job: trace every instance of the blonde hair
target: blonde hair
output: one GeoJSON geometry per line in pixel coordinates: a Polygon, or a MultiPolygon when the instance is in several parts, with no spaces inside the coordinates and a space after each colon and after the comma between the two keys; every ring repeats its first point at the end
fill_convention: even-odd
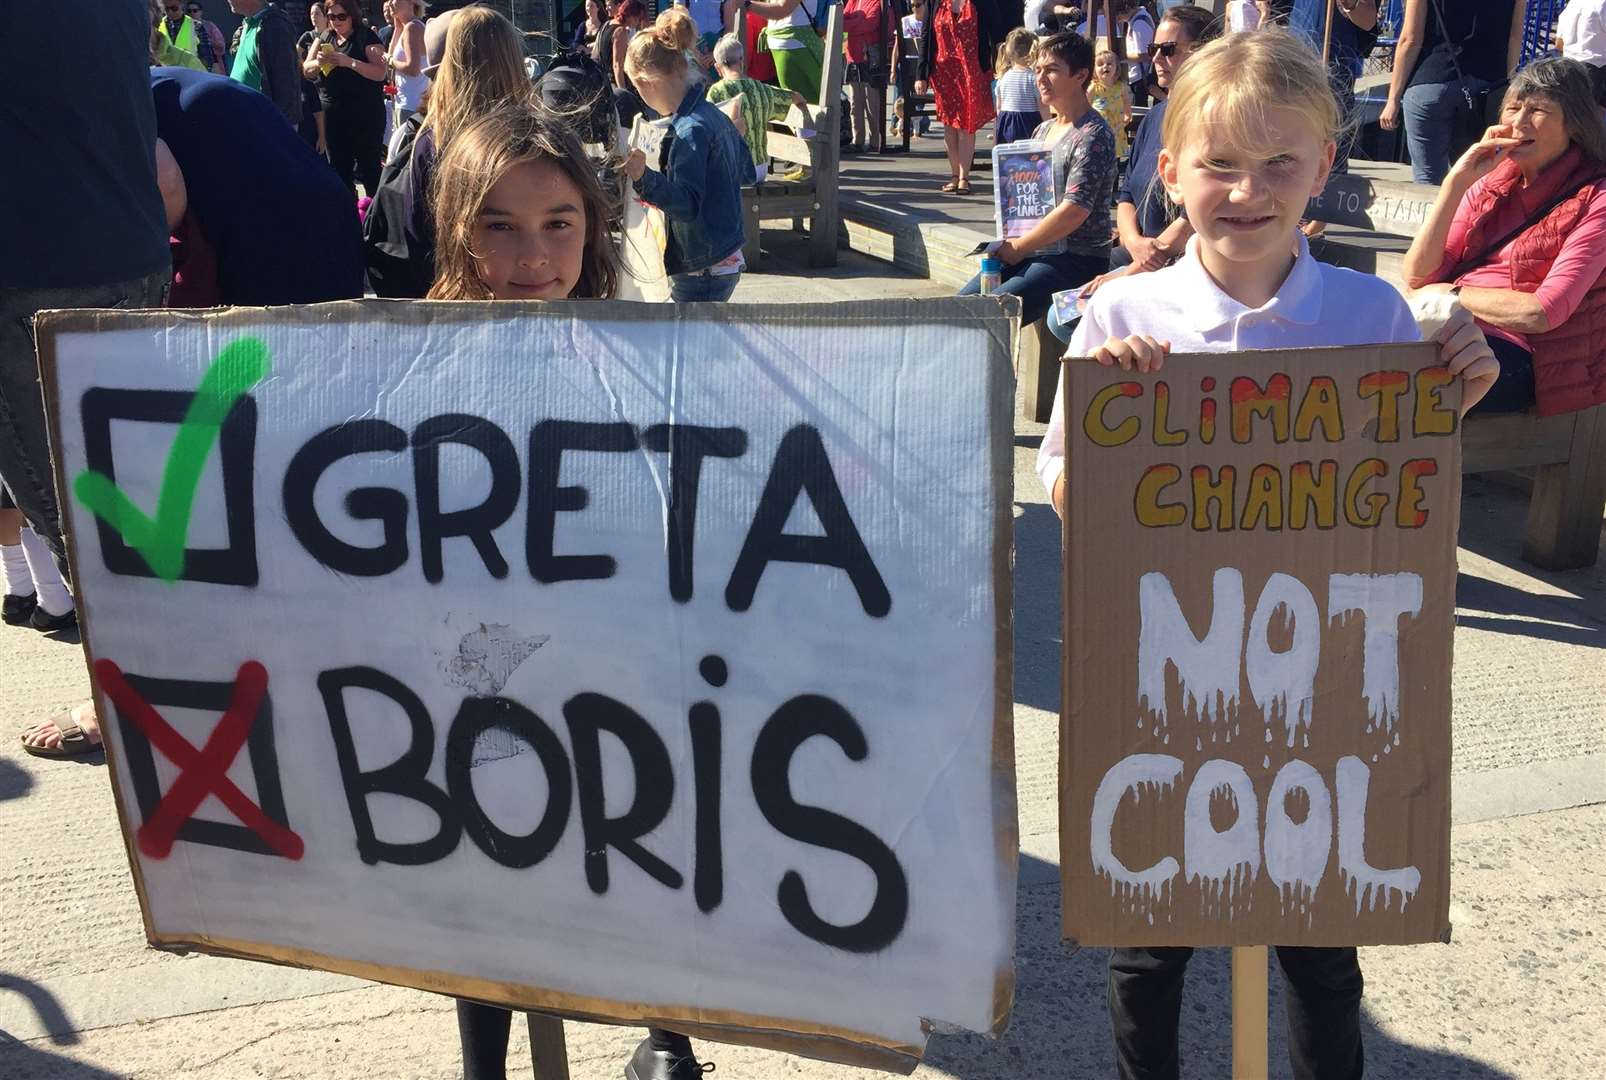
{"type": "Polygon", "coordinates": [[[995,76],[1001,76],[1015,66],[1030,67],[1036,57],[1038,40],[1033,32],[1023,27],[1017,27],[1009,33],[998,48],[995,63],[995,76]]]}
{"type": "Polygon", "coordinates": [[[1095,45],[1094,65],[1095,71],[1094,77],[1097,78],[1096,69],[1099,58],[1107,54],[1115,59],[1115,83],[1119,84],[1124,81],[1125,71],[1125,65],[1119,56],[1110,46],[1107,40],[1101,38],[1095,45]]]}
{"type": "Polygon", "coordinates": [[[653,28],[663,36],[665,43],[684,52],[695,47],[699,39],[697,25],[686,8],[673,6],[664,10],[658,15],[653,28]]]}
{"type": "Polygon", "coordinates": [[[1230,145],[1250,155],[1271,158],[1285,148],[1271,144],[1263,118],[1268,107],[1288,108],[1299,114],[1323,142],[1338,140],[1344,122],[1320,57],[1300,38],[1276,26],[1261,32],[1234,34],[1214,41],[1192,54],[1171,89],[1161,132],[1163,145],[1175,155],[1188,140],[1208,130],[1220,133],[1230,145]]]}
{"type": "MultiPolygon", "coordinates": [[[[672,26],[664,26],[664,16],[660,16],[658,23],[637,33],[628,46],[624,63],[625,70],[632,80],[643,74],[651,78],[679,78],[688,76],[688,64],[683,46],[677,44],[681,33],[672,26]]],[[[665,16],[671,14],[675,9],[664,12],[665,16]]]]}
{"type": "Polygon", "coordinates": [[[459,132],[488,111],[511,101],[529,101],[534,91],[525,68],[520,37],[508,18],[486,6],[477,4],[457,10],[448,28],[441,64],[430,85],[424,128],[432,132],[437,154],[443,153],[459,132]]]}
{"type": "Polygon", "coordinates": [[[583,299],[606,299],[615,296],[620,276],[620,261],[610,230],[620,215],[573,131],[556,114],[533,100],[521,100],[505,104],[462,129],[437,165],[431,186],[436,236],[436,277],[426,299],[447,300],[489,300],[492,294],[479,275],[472,249],[474,228],[489,191],[514,168],[524,163],[547,162],[557,166],[580,191],[585,214],[585,249],[580,277],[570,296],[583,299]]]}

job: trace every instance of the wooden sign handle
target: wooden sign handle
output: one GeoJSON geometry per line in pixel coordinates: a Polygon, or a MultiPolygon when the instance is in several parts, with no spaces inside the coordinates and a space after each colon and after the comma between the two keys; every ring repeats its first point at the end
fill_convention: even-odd
{"type": "Polygon", "coordinates": [[[1324,37],[1322,52],[1323,66],[1329,66],[1332,44],[1333,24],[1335,12],[1336,0],[1328,0],[1326,7],[1324,37]]]}
{"type": "Polygon", "coordinates": [[[1232,1075],[1235,1080],[1268,1080],[1268,954],[1266,946],[1232,947],[1231,954],[1232,1013],[1232,1075]]]}
{"type": "Polygon", "coordinates": [[[535,1080],[570,1080],[562,1018],[531,1011],[528,1015],[528,1023],[533,1073],[535,1080]]]}

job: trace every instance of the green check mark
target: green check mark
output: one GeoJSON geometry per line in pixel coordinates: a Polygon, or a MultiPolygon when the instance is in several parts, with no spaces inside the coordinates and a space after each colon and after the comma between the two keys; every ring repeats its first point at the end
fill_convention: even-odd
{"type": "Polygon", "coordinates": [[[262,340],[247,336],[228,345],[212,362],[194,395],[175,438],[165,466],[154,520],[137,507],[107,475],[87,470],[74,477],[74,494],[83,505],[114,528],[128,546],[138,552],[158,577],[171,583],[183,574],[188,531],[195,496],[204,467],[219,436],[221,426],[238,400],[268,375],[269,351],[262,340]]]}

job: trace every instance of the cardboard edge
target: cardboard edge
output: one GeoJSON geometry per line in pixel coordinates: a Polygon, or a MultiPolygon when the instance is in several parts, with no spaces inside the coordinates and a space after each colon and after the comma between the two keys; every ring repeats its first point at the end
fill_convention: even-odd
{"type": "MultiPolygon", "coordinates": [[[[1057,814],[1059,830],[1060,936],[1063,941],[1078,941],[1072,934],[1071,910],[1072,878],[1069,868],[1068,849],[1070,801],[1068,797],[1071,779],[1069,765],[1071,701],[1072,579],[1072,538],[1067,513],[1060,520],[1061,546],[1061,652],[1059,732],[1057,814]]],[[[1064,417],[1071,417],[1071,386],[1072,358],[1068,354],[1060,364],[1059,391],[1064,417]]],[[[1068,505],[1071,437],[1071,423],[1067,420],[1062,426],[1064,440],[1061,451],[1065,469],[1068,505]]]]}
{"type": "Polygon", "coordinates": [[[727,1010],[705,1010],[688,1007],[617,1001],[544,989],[532,985],[486,980],[435,971],[395,967],[285,946],[198,935],[159,935],[151,937],[152,946],[172,953],[193,951],[215,956],[338,973],[362,979],[584,1022],[623,1026],[660,1026],[710,1040],[770,1049],[824,1061],[905,1074],[918,1067],[925,1047],[888,1041],[866,1033],[821,1024],[808,1031],[791,1030],[776,1018],[727,1010]]]}
{"type": "Polygon", "coordinates": [[[1021,331],[1018,299],[1011,297],[1002,307],[1008,317],[1005,341],[994,336],[989,358],[988,407],[1000,437],[994,438],[991,467],[994,489],[993,589],[995,608],[994,724],[992,746],[993,800],[999,863],[999,889],[1008,900],[1005,932],[1008,944],[1004,961],[995,978],[991,1027],[987,1034],[999,1037],[1007,1028],[1012,1008],[1015,986],[1016,923],[1018,911],[1019,831],[1014,732],[1013,653],[1014,472],[1013,415],[1017,390],[1013,367],[1021,331]]]}
{"type": "MultiPolygon", "coordinates": [[[[61,333],[96,329],[104,312],[59,310],[38,313],[35,322],[36,357],[51,448],[50,472],[56,483],[60,524],[72,581],[82,581],[74,521],[76,511],[64,462],[55,449],[62,445],[61,413],[57,377],[56,339],[61,333]]],[[[109,734],[111,713],[96,676],[93,628],[93,603],[91,598],[75,590],[80,636],[92,700],[102,736],[102,748],[108,768],[119,827],[139,905],[147,941],[154,945],[158,939],[136,845],[133,818],[125,799],[120,741],[109,734]]],[[[128,312],[117,312],[124,318],[128,312]]]]}

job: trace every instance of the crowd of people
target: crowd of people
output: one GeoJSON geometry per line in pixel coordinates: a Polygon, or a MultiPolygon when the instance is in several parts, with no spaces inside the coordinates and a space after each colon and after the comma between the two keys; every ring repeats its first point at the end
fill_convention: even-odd
{"type": "MultiPolygon", "coordinates": [[[[23,50],[6,70],[0,131],[37,152],[15,157],[0,186],[16,208],[0,268],[0,550],[5,622],[54,634],[75,620],[30,325],[46,308],[274,305],[379,296],[462,301],[612,299],[625,278],[620,209],[630,193],[665,214],[664,267],[673,301],[728,301],[744,271],[741,189],[765,175],[767,121],[819,96],[824,47],[810,0],[694,0],[650,18],[641,0],[588,1],[566,52],[534,80],[519,32],[491,7],[469,6],[429,18],[421,0],[385,0],[387,24],[376,32],[355,0],[292,7],[228,0],[242,23],[230,43],[197,5],[165,0],[63,0],[83,16],[76,41],[83,78],[56,79],[48,51],[23,50]],[[628,146],[622,133],[640,116],[668,129],[660,147],[628,146]]],[[[1062,199],[1030,232],[1001,245],[1002,291],[1020,297],[1025,322],[1047,317],[1075,355],[1145,371],[1161,368],[1168,353],[1419,340],[1408,301],[1383,281],[1316,262],[1300,214],[1345,157],[1356,65],[1368,51],[1379,19],[1374,0],[1340,0],[1327,54],[1274,3],[1232,4],[1228,21],[1194,4],[1113,3],[1117,27],[1094,26],[1077,6],[1029,2],[1008,19],[982,0],[845,0],[853,143],[864,149],[885,144],[888,99],[932,92],[956,195],[968,192],[977,131],[1044,142],[1062,199]],[[1049,315],[1052,294],[1084,284],[1084,314],[1065,324],[1049,315]],[[1126,145],[1133,108],[1154,101],[1126,145]]],[[[1583,408],[1606,398],[1606,133],[1601,112],[1606,33],[1599,2],[1573,0],[1557,27],[1558,48],[1579,55],[1531,63],[1501,93],[1494,123],[1452,161],[1438,110],[1449,96],[1504,74],[1493,58],[1513,40],[1511,3],[1490,23],[1495,0],[1408,0],[1383,126],[1404,117],[1417,175],[1443,184],[1404,265],[1410,291],[1454,311],[1436,335],[1444,363],[1465,382],[1464,408],[1583,408]]],[[[1353,949],[1281,949],[1297,1075],[1359,1076],[1361,973],[1353,949]]],[[[1110,1003],[1122,1076],[1176,1076],[1177,1006],[1187,950],[1118,949],[1110,962],[1110,1003]]],[[[459,1012],[467,1077],[502,1076],[508,1011],[465,1002],[459,1012]]],[[[27,752],[60,758],[94,751],[100,735],[91,703],[23,731],[27,752]]],[[[703,1069],[685,1036],[653,1029],[626,1068],[631,1080],[685,1079],[703,1069]]],[[[1038,470],[1056,511],[1065,511],[1062,403],[1057,400],[1038,470]]],[[[6,8],[0,27],[22,34],[21,17],[6,8]]]]}

